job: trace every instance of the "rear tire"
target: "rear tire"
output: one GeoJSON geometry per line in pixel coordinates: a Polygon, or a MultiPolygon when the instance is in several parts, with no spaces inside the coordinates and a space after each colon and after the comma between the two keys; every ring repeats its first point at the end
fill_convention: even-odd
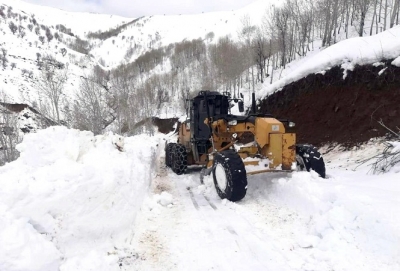
{"type": "Polygon", "coordinates": [[[181,144],[174,144],[171,151],[172,155],[171,156],[170,164],[173,171],[174,172],[178,175],[184,174],[186,172],[187,166],[187,152],[185,146],[181,144]]]}
{"type": "Polygon", "coordinates": [[[177,143],[168,143],[165,148],[165,163],[166,167],[171,167],[172,154],[172,150],[173,146],[177,143]]]}
{"type": "Polygon", "coordinates": [[[316,147],[315,147],[311,145],[296,145],[296,158],[299,171],[300,170],[306,170],[308,171],[313,170],[319,174],[322,178],[326,178],[326,173],[325,164],[322,156],[316,147]]]}
{"type": "Polygon", "coordinates": [[[226,150],[218,153],[214,156],[213,175],[214,184],[218,194],[222,199],[227,199],[234,202],[242,199],[245,197],[247,189],[247,177],[245,167],[243,162],[241,158],[236,151],[232,150],[226,150]]]}

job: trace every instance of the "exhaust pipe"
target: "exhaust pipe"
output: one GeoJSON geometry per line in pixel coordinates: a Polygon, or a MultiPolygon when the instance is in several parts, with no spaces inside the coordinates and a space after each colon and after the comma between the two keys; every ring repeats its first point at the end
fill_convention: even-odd
{"type": "Polygon", "coordinates": [[[253,91],[252,96],[252,114],[256,114],[256,105],[255,94],[253,91]]]}

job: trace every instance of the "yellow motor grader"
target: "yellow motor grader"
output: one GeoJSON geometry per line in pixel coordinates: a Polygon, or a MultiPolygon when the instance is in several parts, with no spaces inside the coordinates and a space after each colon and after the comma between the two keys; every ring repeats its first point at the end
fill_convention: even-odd
{"type": "Polygon", "coordinates": [[[325,178],[325,166],[322,156],[315,147],[305,144],[296,144],[296,135],[294,131],[295,124],[287,120],[279,120],[268,114],[257,114],[255,108],[255,99],[253,94],[251,111],[245,116],[232,115],[230,110],[234,103],[238,103],[239,111],[244,112],[243,100],[239,98],[232,99],[229,94],[210,91],[200,91],[197,96],[188,101],[189,118],[180,124],[178,130],[178,143],[167,143],[165,147],[165,157],[166,166],[171,168],[178,175],[185,173],[188,165],[203,165],[201,176],[212,174],[216,190],[220,197],[233,201],[239,201],[246,195],[247,185],[247,175],[271,172],[291,172],[295,170],[315,170],[321,177],[325,178]]]}

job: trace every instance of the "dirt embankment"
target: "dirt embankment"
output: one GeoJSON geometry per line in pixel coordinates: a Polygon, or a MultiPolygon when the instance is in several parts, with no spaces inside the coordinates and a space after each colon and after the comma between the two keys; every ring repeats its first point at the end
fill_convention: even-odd
{"type": "Polygon", "coordinates": [[[158,131],[162,133],[167,134],[172,131],[174,130],[173,126],[177,123],[178,119],[178,118],[165,119],[161,119],[156,117],[153,117],[152,120],[153,124],[158,127],[158,131]]]}
{"type": "Polygon", "coordinates": [[[282,90],[271,95],[261,102],[260,109],[262,113],[271,113],[278,118],[287,118],[297,123],[298,142],[314,144],[318,146],[328,143],[338,143],[347,147],[358,145],[374,137],[383,136],[388,132],[377,121],[382,120],[384,124],[395,130],[400,126],[400,68],[390,64],[393,60],[387,60],[385,64],[377,67],[372,65],[356,66],[354,71],[348,71],[347,77],[343,80],[343,70],[337,66],[323,74],[312,74],[298,81],[285,86],[282,90]]]}

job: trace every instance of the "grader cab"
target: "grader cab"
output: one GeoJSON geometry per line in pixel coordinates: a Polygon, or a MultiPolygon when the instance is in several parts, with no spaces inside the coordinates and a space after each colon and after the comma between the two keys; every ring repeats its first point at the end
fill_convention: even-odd
{"type": "Polygon", "coordinates": [[[233,103],[238,103],[239,111],[244,112],[243,100],[239,98],[232,99],[229,94],[222,94],[218,92],[200,91],[196,97],[188,101],[189,105],[189,118],[178,126],[178,143],[167,143],[165,148],[166,166],[171,168],[178,175],[185,173],[188,166],[193,165],[203,166],[201,175],[208,175],[212,173],[215,186],[220,197],[233,201],[241,200],[246,194],[247,186],[247,175],[271,172],[291,172],[295,170],[315,170],[321,177],[325,177],[325,165],[319,152],[314,146],[296,144],[296,135],[294,131],[294,123],[287,120],[279,120],[268,114],[256,114],[254,95],[252,109],[247,116],[232,115],[230,111],[233,103]]]}

